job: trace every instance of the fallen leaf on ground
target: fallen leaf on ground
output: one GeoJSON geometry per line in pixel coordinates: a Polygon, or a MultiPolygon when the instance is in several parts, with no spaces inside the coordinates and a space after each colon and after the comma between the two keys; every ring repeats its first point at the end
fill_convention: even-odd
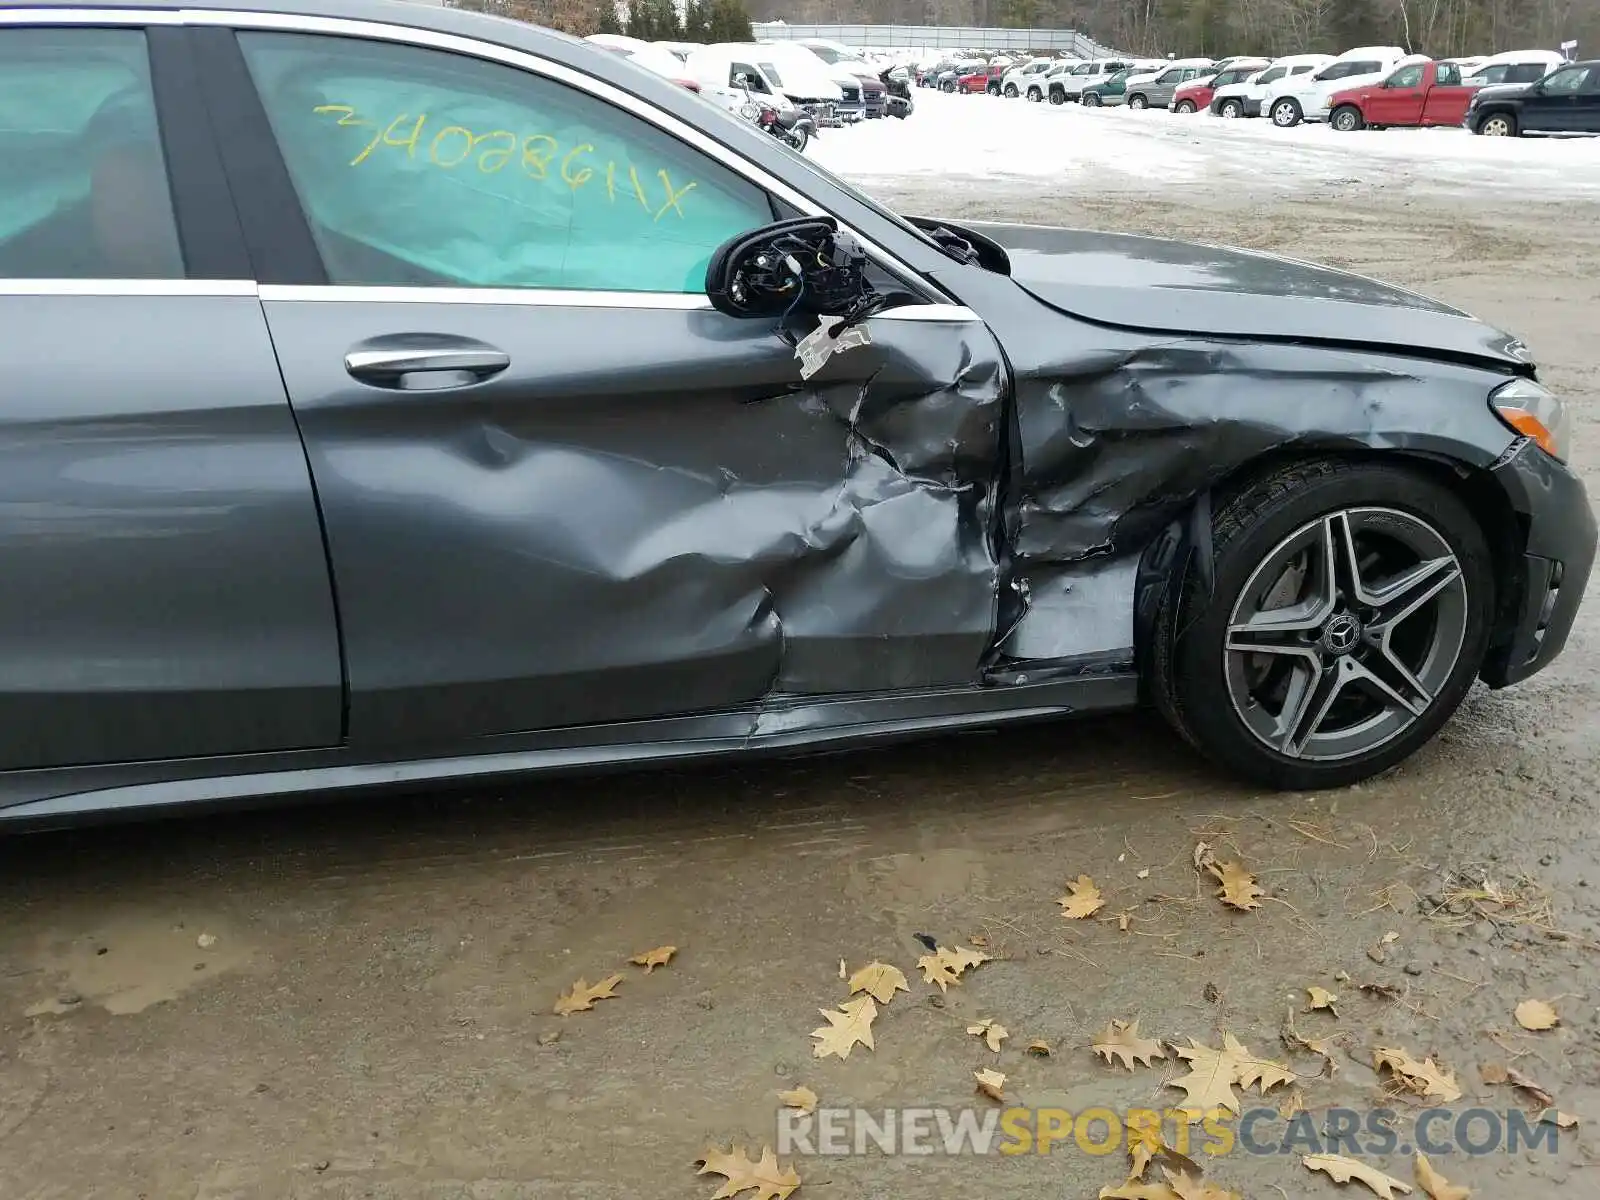
{"type": "Polygon", "coordinates": [[[1000,1042],[1009,1037],[1008,1030],[991,1019],[984,1019],[967,1027],[967,1034],[982,1037],[990,1050],[996,1053],[1000,1052],[1000,1042]]]}
{"type": "Polygon", "coordinates": [[[1545,1001],[1536,999],[1528,999],[1518,1004],[1514,1011],[1515,1019],[1522,1028],[1531,1031],[1544,1031],[1555,1027],[1559,1022],[1559,1017],[1552,1005],[1545,1001]]]}
{"type": "Polygon", "coordinates": [[[1142,880],[1146,879],[1150,876],[1151,870],[1150,868],[1144,868],[1136,872],[1136,877],[1142,880]]]}
{"type": "Polygon", "coordinates": [[[1298,1077],[1289,1065],[1256,1056],[1230,1033],[1224,1035],[1224,1054],[1234,1063],[1234,1080],[1243,1088],[1256,1084],[1263,1095],[1271,1088],[1292,1082],[1298,1077]]]}
{"type": "Polygon", "coordinates": [[[1213,846],[1203,841],[1199,841],[1195,846],[1192,857],[1193,864],[1196,870],[1203,870],[1212,866],[1215,860],[1213,846]]]}
{"type": "Polygon", "coordinates": [[[1035,1040],[1026,1047],[1026,1051],[1030,1054],[1040,1057],[1049,1057],[1054,1053],[1049,1044],[1041,1040],[1035,1040]]]}
{"type": "Polygon", "coordinates": [[[1453,1073],[1439,1064],[1431,1057],[1418,1061],[1405,1050],[1396,1048],[1380,1048],[1374,1052],[1374,1068],[1380,1070],[1386,1067],[1410,1090],[1424,1097],[1431,1097],[1448,1104],[1460,1098],[1461,1091],[1453,1073]]]}
{"type": "Polygon", "coordinates": [[[1003,1089],[1007,1076],[1002,1073],[988,1068],[974,1072],[978,1092],[998,1102],[1004,1102],[1003,1089]]]}
{"type": "Polygon", "coordinates": [[[1471,1193],[1470,1188],[1452,1184],[1435,1169],[1424,1154],[1419,1151],[1415,1157],[1415,1178],[1424,1193],[1432,1200],[1469,1200],[1471,1193]]]}
{"type": "Polygon", "coordinates": [[[847,977],[847,967],[845,958],[840,958],[838,968],[838,978],[844,981],[847,977]]]}
{"type": "Polygon", "coordinates": [[[1167,1182],[1147,1182],[1133,1177],[1121,1183],[1105,1185],[1098,1194],[1100,1200],[1180,1200],[1167,1182]]]}
{"type": "Polygon", "coordinates": [[[783,1105],[808,1113],[814,1110],[819,1100],[816,1093],[804,1085],[800,1085],[795,1088],[778,1093],[778,1098],[783,1105]]]}
{"type": "Polygon", "coordinates": [[[1188,1048],[1173,1046],[1174,1054],[1190,1063],[1189,1075],[1168,1080],[1166,1085],[1186,1091],[1187,1103],[1179,1110],[1190,1123],[1224,1109],[1236,1115],[1240,1112],[1240,1100],[1233,1090],[1235,1079],[1235,1064],[1225,1051],[1217,1051],[1191,1040],[1188,1048]]]}
{"type": "Polygon", "coordinates": [[[1532,1099],[1544,1106],[1552,1106],[1555,1102],[1551,1093],[1529,1077],[1515,1068],[1499,1064],[1486,1064],[1480,1067],[1480,1077],[1484,1083],[1493,1085],[1500,1084],[1508,1084],[1524,1092],[1532,1099]]]}
{"type": "Polygon", "coordinates": [[[911,991],[906,978],[899,969],[891,965],[875,961],[862,968],[849,978],[849,989],[851,993],[866,992],[879,1004],[889,1004],[897,990],[911,991]]]}
{"type": "Polygon", "coordinates": [[[1104,905],[1104,899],[1089,875],[1080,875],[1076,880],[1066,883],[1067,893],[1058,901],[1062,907],[1062,917],[1068,919],[1082,919],[1091,916],[1104,905]]]}
{"type": "Polygon", "coordinates": [[[1553,1108],[1547,1108],[1537,1117],[1540,1123],[1552,1124],[1561,1129],[1568,1129],[1575,1128],[1579,1123],[1579,1119],[1574,1115],[1558,1111],[1553,1108]]]}
{"type": "Polygon", "coordinates": [[[1317,1154],[1303,1156],[1303,1163],[1309,1170],[1326,1172],[1335,1183],[1346,1183],[1353,1180],[1363,1183],[1376,1195],[1386,1200],[1394,1200],[1394,1189],[1408,1195],[1413,1189],[1404,1182],[1387,1175],[1369,1165],[1345,1156],[1333,1154],[1317,1154]]]}
{"type": "Polygon", "coordinates": [[[916,964],[924,973],[925,982],[937,984],[943,993],[951,983],[960,983],[960,977],[965,971],[990,960],[990,956],[981,951],[958,947],[947,947],[941,946],[932,954],[920,957],[916,964]]]}
{"type": "Polygon", "coordinates": [[[1371,982],[1359,984],[1359,991],[1378,996],[1385,999],[1396,999],[1404,994],[1400,987],[1386,983],[1371,982]]]}
{"type": "Polygon", "coordinates": [[[1241,1200],[1240,1193],[1203,1180],[1199,1175],[1183,1171],[1176,1172],[1163,1167],[1163,1172],[1174,1195],[1180,1200],[1241,1200]]]}
{"type": "Polygon", "coordinates": [[[1142,1120],[1138,1122],[1130,1121],[1127,1126],[1128,1150],[1130,1161],[1129,1180],[1142,1179],[1151,1161],[1160,1161],[1164,1167],[1171,1165],[1198,1178],[1204,1170],[1189,1157],[1165,1144],[1158,1116],[1155,1121],[1142,1120]]]}
{"type": "Polygon", "coordinates": [[[759,1162],[751,1162],[742,1146],[734,1146],[727,1152],[709,1148],[697,1161],[701,1164],[698,1174],[722,1174],[728,1179],[712,1196],[712,1200],[724,1200],[754,1188],[755,1194],[747,1200],[784,1200],[801,1185],[801,1178],[792,1167],[782,1170],[771,1147],[764,1147],[759,1162]]]}
{"type": "Polygon", "coordinates": [[[1225,904],[1242,911],[1254,910],[1260,907],[1258,898],[1266,893],[1256,883],[1255,878],[1242,863],[1235,861],[1218,865],[1213,862],[1208,869],[1221,885],[1218,894],[1225,904]]]}
{"type": "Polygon", "coordinates": [[[1137,1019],[1127,1023],[1113,1018],[1106,1028],[1091,1045],[1092,1050],[1103,1057],[1108,1064],[1116,1057],[1129,1071],[1133,1070],[1136,1062],[1149,1067],[1153,1058],[1166,1058],[1159,1039],[1139,1037],[1137,1019]]]}
{"type": "Polygon", "coordinates": [[[988,939],[985,935],[973,934],[968,937],[970,942],[974,947],[985,948],[988,944],[988,939]]]}
{"type": "Polygon", "coordinates": [[[619,974],[615,974],[591,986],[581,977],[572,985],[568,992],[559,997],[554,1007],[555,1014],[565,1016],[576,1012],[591,1010],[599,999],[616,998],[615,990],[624,978],[619,974]]]}
{"type": "Polygon", "coordinates": [[[1120,932],[1127,932],[1131,925],[1133,919],[1131,911],[1126,911],[1119,914],[1117,918],[1118,927],[1120,932]]]}
{"type": "Polygon", "coordinates": [[[819,1058],[833,1055],[846,1059],[854,1045],[863,1044],[870,1050],[875,1049],[871,1026],[877,1014],[877,1008],[871,996],[863,996],[858,999],[841,1004],[838,1011],[819,1010],[829,1024],[812,1031],[811,1036],[818,1041],[813,1048],[814,1056],[819,1058]]]}
{"type": "Polygon", "coordinates": [[[645,967],[647,975],[658,967],[667,965],[678,949],[674,946],[664,945],[634,956],[629,961],[634,964],[645,967]]]}
{"type": "Polygon", "coordinates": [[[1299,1088],[1294,1088],[1280,1100],[1277,1111],[1281,1119],[1288,1120],[1293,1118],[1296,1114],[1305,1110],[1305,1099],[1303,1091],[1299,1088]]]}
{"type": "Polygon", "coordinates": [[[1280,1040],[1289,1048],[1307,1051],[1321,1056],[1324,1061],[1320,1074],[1331,1077],[1337,1073],[1338,1067],[1334,1054],[1336,1037],[1306,1038],[1300,1034],[1295,1025],[1295,1010],[1291,1008],[1287,1011],[1284,1024],[1280,1034],[1280,1040]]]}
{"type": "Polygon", "coordinates": [[[1309,999],[1309,1011],[1325,1010],[1337,1017],[1335,1005],[1338,999],[1336,995],[1320,987],[1313,987],[1306,988],[1309,999]]]}

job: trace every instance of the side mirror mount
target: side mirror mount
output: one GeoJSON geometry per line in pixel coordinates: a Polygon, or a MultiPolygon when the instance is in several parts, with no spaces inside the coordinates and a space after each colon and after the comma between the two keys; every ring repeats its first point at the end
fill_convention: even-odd
{"type": "Polygon", "coordinates": [[[773,223],[730,239],[714,252],[707,267],[705,291],[716,311],[735,318],[779,318],[795,313],[814,315],[849,313],[874,292],[865,276],[866,256],[852,237],[841,233],[834,217],[797,217],[773,223]]]}

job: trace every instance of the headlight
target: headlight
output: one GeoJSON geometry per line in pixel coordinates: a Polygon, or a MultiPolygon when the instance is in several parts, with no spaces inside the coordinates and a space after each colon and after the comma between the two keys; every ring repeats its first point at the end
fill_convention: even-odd
{"type": "Polygon", "coordinates": [[[1558,397],[1535,381],[1517,378],[1491,393],[1490,403],[1498,415],[1518,433],[1532,438],[1550,455],[1560,461],[1566,461],[1570,448],[1570,422],[1564,405],[1558,397]]]}

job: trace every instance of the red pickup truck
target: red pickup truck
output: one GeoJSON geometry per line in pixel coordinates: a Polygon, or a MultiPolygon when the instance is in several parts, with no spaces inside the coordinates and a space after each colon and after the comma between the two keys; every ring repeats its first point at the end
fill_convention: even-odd
{"type": "Polygon", "coordinates": [[[1368,128],[1438,126],[1460,126],[1477,85],[1463,85],[1461,67],[1458,63],[1429,61],[1400,67],[1380,83],[1338,92],[1330,100],[1329,124],[1333,129],[1346,132],[1368,128]]]}

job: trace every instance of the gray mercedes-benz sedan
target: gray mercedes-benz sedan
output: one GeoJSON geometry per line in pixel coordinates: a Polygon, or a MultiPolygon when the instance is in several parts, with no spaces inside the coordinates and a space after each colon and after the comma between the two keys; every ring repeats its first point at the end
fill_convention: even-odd
{"type": "Polygon", "coordinates": [[[1236,773],[1286,789],[1348,784],[1397,764],[1440,729],[1474,680],[1513,685],[1558,655],[1582,597],[1597,538],[1584,488],[1568,466],[1568,419],[1517,339],[1419,295],[1354,275],[1242,251],[1129,236],[900,217],[705,100],[582,42],[503,19],[381,0],[105,2],[0,9],[0,456],[0,679],[0,819],[16,826],[316,792],[839,745],[1151,704],[1200,750],[1236,773]]]}

